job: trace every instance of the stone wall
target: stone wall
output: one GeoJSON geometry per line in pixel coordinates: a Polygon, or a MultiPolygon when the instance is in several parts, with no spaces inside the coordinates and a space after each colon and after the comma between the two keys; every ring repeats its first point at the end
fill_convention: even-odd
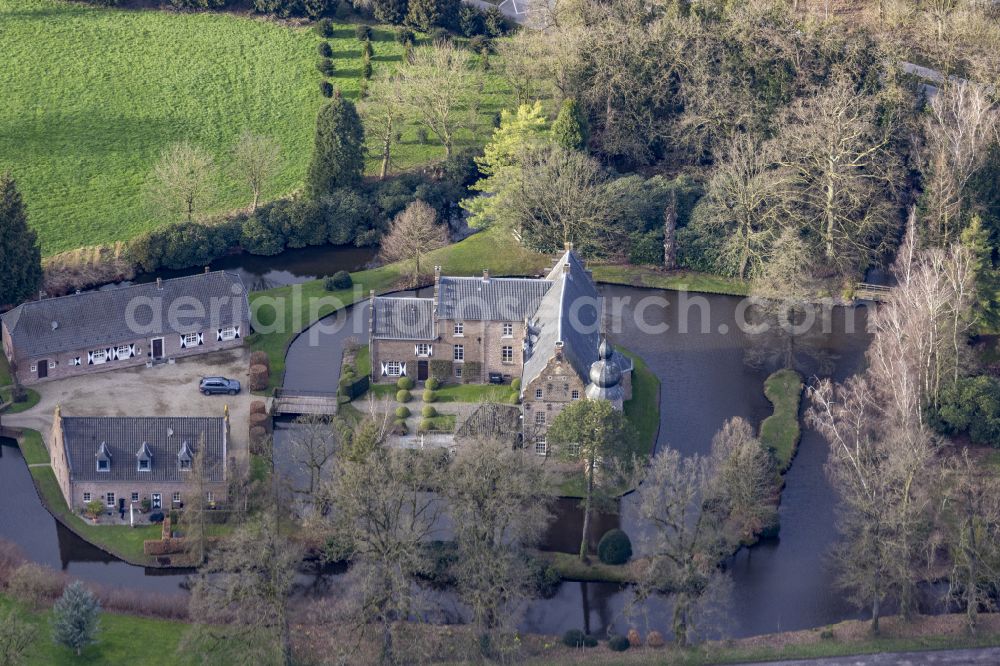
{"type": "Polygon", "coordinates": [[[534,451],[534,442],[545,437],[548,427],[562,410],[573,401],[584,399],[585,384],[564,356],[555,355],[549,361],[541,373],[522,387],[523,398],[522,402],[525,446],[534,451]],[[538,424],[537,413],[544,413],[544,423],[538,424]]]}

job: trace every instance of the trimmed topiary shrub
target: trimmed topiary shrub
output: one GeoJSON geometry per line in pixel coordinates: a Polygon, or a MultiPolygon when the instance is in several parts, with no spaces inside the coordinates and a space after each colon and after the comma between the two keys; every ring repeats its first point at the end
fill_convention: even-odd
{"type": "Polygon", "coordinates": [[[396,398],[397,402],[404,403],[409,402],[412,398],[411,394],[409,390],[402,389],[396,392],[396,398]]]}
{"type": "Polygon", "coordinates": [[[369,25],[357,25],[355,28],[355,36],[357,40],[362,41],[369,41],[372,36],[372,31],[369,25]]]}
{"type": "Polygon", "coordinates": [[[401,27],[396,30],[396,41],[399,43],[404,45],[409,44],[411,45],[415,43],[415,34],[410,28],[401,27]]]}
{"type": "Polygon", "coordinates": [[[398,389],[412,390],[414,388],[415,384],[414,380],[411,377],[405,376],[399,378],[396,383],[398,389]]]}
{"type": "Polygon", "coordinates": [[[373,68],[372,64],[369,60],[365,60],[362,67],[362,75],[365,80],[370,79],[373,73],[373,68]]]}
{"type": "Polygon", "coordinates": [[[627,563],[632,555],[632,546],[629,538],[625,532],[619,529],[611,529],[603,535],[598,545],[598,555],[601,562],[611,565],[621,565],[627,563]]]}
{"type": "Polygon", "coordinates": [[[425,388],[431,390],[437,390],[440,386],[441,382],[435,377],[431,377],[425,381],[425,388]]]}
{"type": "Polygon", "coordinates": [[[433,422],[429,419],[423,419],[420,424],[420,430],[424,432],[429,431],[433,429],[433,422]]]}
{"type": "Polygon", "coordinates": [[[516,391],[520,391],[521,387],[521,378],[517,377],[519,378],[514,378],[511,382],[511,388],[516,391]]]}
{"type": "Polygon", "coordinates": [[[432,418],[438,416],[437,410],[431,405],[425,405],[422,409],[421,413],[423,418],[432,418]]]}
{"type": "Polygon", "coordinates": [[[325,41],[321,41],[318,45],[317,50],[318,54],[322,57],[327,58],[331,58],[333,55],[333,51],[331,45],[325,41]]]}
{"type": "Polygon", "coordinates": [[[316,22],[314,28],[317,34],[325,38],[333,37],[334,33],[333,21],[327,17],[316,22]]]}
{"type": "Polygon", "coordinates": [[[326,80],[322,80],[319,84],[322,96],[328,98],[332,98],[334,93],[334,87],[331,82],[326,80]]]}
{"type": "Polygon", "coordinates": [[[335,64],[331,58],[321,58],[316,62],[316,67],[319,72],[326,76],[333,76],[335,72],[335,64]]]}
{"type": "Polygon", "coordinates": [[[431,403],[435,402],[437,398],[436,392],[432,390],[428,389],[423,392],[422,398],[424,402],[431,403]]]}
{"type": "Polygon", "coordinates": [[[149,522],[154,523],[162,523],[165,517],[163,511],[157,511],[149,515],[149,522]]]}
{"type": "Polygon", "coordinates": [[[400,435],[405,435],[408,433],[408,429],[404,420],[398,419],[394,421],[394,425],[393,430],[395,434],[400,435]]]}
{"type": "Polygon", "coordinates": [[[250,380],[249,387],[251,391],[261,391],[266,389],[269,383],[269,371],[267,366],[261,365],[251,365],[249,373],[250,380]]]}
{"type": "Polygon", "coordinates": [[[264,401],[255,400],[250,403],[250,414],[266,414],[267,410],[264,401]]]}
{"type": "Polygon", "coordinates": [[[563,644],[568,647],[582,647],[584,643],[584,632],[576,629],[572,629],[564,632],[562,639],[563,644]]]}
{"type": "Polygon", "coordinates": [[[266,352],[260,351],[253,351],[250,356],[250,365],[261,365],[265,366],[270,370],[270,365],[269,358],[266,352]]]}
{"type": "Polygon", "coordinates": [[[406,406],[400,405],[402,406],[397,407],[395,411],[395,416],[399,419],[405,419],[411,415],[410,410],[406,406]]]}
{"type": "Polygon", "coordinates": [[[619,652],[624,652],[630,648],[630,643],[627,637],[622,635],[612,635],[608,641],[608,646],[612,651],[619,652]]]}
{"type": "Polygon", "coordinates": [[[336,272],[333,276],[327,278],[327,283],[337,289],[346,289],[353,286],[353,280],[350,274],[346,271],[341,270],[336,272]]]}

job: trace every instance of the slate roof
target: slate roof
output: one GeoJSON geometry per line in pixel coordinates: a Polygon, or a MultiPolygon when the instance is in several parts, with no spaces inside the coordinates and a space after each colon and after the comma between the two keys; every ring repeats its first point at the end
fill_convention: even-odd
{"type": "Polygon", "coordinates": [[[63,442],[68,459],[71,479],[75,481],[90,481],[183,482],[190,478],[190,472],[179,471],[178,456],[185,442],[193,452],[197,451],[203,435],[207,447],[206,460],[209,470],[209,481],[224,482],[224,464],[226,456],[225,421],[223,417],[62,417],[63,442]],[[151,470],[140,472],[137,468],[137,453],[145,443],[152,457],[151,470]],[[101,472],[96,471],[96,456],[104,443],[111,458],[110,471],[101,472]]]}
{"type": "Polygon", "coordinates": [[[139,284],[120,288],[89,292],[23,303],[1,317],[12,338],[15,355],[20,358],[33,357],[63,352],[98,348],[171,333],[179,334],[243,324],[249,321],[249,309],[245,287],[239,274],[217,271],[162,281],[162,289],[155,283],[139,284]],[[154,303],[161,316],[154,322],[151,305],[136,306],[132,318],[145,329],[138,333],[129,326],[126,313],[129,303],[154,303]],[[172,326],[168,312],[175,301],[182,316],[177,318],[176,326],[172,326]],[[202,317],[187,316],[197,305],[201,306],[202,317]],[[218,321],[212,321],[213,301],[224,306],[216,309],[218,321]],[[221,297],[238,301],[218,301],[221,297]]]}
{"type": "Polygon", "coordinates": [[[376,339],[403,340],[432,340],[436,337],[434,317],[434,300],[427,298],[377,297],[374,301],[374,305],[372,313],[373,335],[376,339]]]}
{"type": "Polygon", "coordinates": [[[443,277],[439,281],[439,300],[438,315],[440,319],[475,321],[479,320],[494,321],[521,321],[535,312],[543,297],[553,284],[550,280],[518,278],[443,277]]]}

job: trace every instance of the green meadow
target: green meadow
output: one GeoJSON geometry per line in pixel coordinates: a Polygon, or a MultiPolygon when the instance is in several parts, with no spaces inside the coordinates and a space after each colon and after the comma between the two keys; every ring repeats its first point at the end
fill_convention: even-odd
{"type": "MultiPolygon", "coordinates": [[[[301,186],[311,150],[316,112],[324,100],[319,91],[320,74],[316,69],[318,36],[310,27],[285,25],[259,17],[214,13],[108,9],[56,0],[0,0],[0,170],[10,170],[18,182],[46,256],[85,245],[126,240],[149,228],[174,222],[149,206],[143,195],[148,173],[166,146],[185,139],[212,152],[218,167],[218,194],[207,212],[221,212],[248,205],[250,195],[226,169],[229,152],[241,133],[248,130],[272,137],[282,145],[282,165],[265,192],[265,199],[287,195],[301,186]]],[[[350,98],[358,97],[363,55],[352,25],[338,24],[331,42],[336,70],[331,81],[350,98]]],[[[406,126],[394,158],[395,169],[407,169],[445,156],[440,145],[419,142],[415,126],[406,126]]],[[[374,69],[396,66],[404,52],[391,29],[374,29],[374,69]]],[[[497,77],[488,77],[484,122],[508,99],[497,77]]],[[[478,143],[490,130],[486,121],[478,134],[461,137],[460,144],[478,143]]],[[[368,165],[371,172],[377,167],[374,156],[368,165]]]]}

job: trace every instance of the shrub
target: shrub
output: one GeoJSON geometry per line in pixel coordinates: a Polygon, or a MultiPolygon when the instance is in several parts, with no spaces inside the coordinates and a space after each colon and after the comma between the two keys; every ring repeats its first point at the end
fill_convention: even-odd
{"type": "Polygon", "coordinates": [[[451,42],[451,35],[446,28],[436,27],[429,31],[430,39],[436,44],[441,44],[451,42]]]}
{"type": "Polygon", "coordinates": [[[584,635],[584,641],[583,645],[588,648],[592,647],[596,647],[599,643],[597,637],[591,634],[584,635]]]}
{"type": "Polygon", "coordinates": [[[345,271],[339,271],[332,276],[327,277],[324,282],[324,287],[326,291],[335,291],[350,288],[353,284],[350,274],[345,271]]]}
{"type": "Polygon", "coordinates": [[[21,565],[14,570],[10,577],[8,584],[8,592],[16,599],[36,609],[40,608],[53,599],[58,598],[63,592],[65,580],[59,573],[49,568],[33,562],[29,562],[21,565]]]}
{"type": "Polygon", "coordinates": [[[405,419],[411,415],[410,410],[406,406],[402,405],[397,407],[395,411],[395,416],[399,419],[405,419]]]}
{"type": "Polygon", "coordinates": [[[250,365],[261,365],[265,366],[270,370],[270,361],[268,356],[266,352],[260,351],[253,351],[250,356],[250,365]]]}
{"type": "Polygon", "coordinates": [[[521,378],[517,377],[511,381],[511,388],[515,391],[520,391],[521,387],[521,378]]]}
{"type": "Polygon", "coordinates": [[[269,372],[267,367],[262,365],[251,365],[249,375],[250,376],[249,387],[251,391],[261,391],[266,389],[269,383],[269,372]]]}
{"type": "Polygon", "coordinates": [[[612,635],[608,641],[608,646],[612,651],[619,652],[623,652],[629,649],[630,643],[627,636],[619,635],[612,635]]]}
{"type": "Polygon", "coordinates": [[[333,55],[333,51],[331,45],[326,41],[321,41],[318,45],[317,50],[319,55],[324,58],[331,58],[333,55]]]}
{"type": "Polygon", "coordinates": [[[958,383],[949,383],[940,391],[940,404],[937,410],[931,410],[929,422],[938,431],[947,435],[955,435],[966,432],[974,443],[1000,447],[1000,380],[986,375],[959,378],[958,383]]]}
{"type": "Polygon", "coordinates": [[[250,405],[250,414],[266,414],[267,412],[266,406],[264,402],[259,400],[253,400],[250,405]]]}
{"type": "Polygon", "coordinates": [[[648,647],[655,648],[660,648],[665,646],[665,641],[662,635],[659,631],[653,630],[647,635],[646,644],[648,647]]]}
{"type": "Polygon", "coordinates": [[[363,59],[370,60],[374,54],[373,51],[373,47],[371,41],[365,41],[363,45],[362,52],[363,59]]]}
{"type": "Polygon", "coordinates": [[[87,504],[84,511],[87,516],[91,518],[96,518],[104,512],[104,503],[100,500],[95,499],[88,503],[87,504]]]}
{"type": "Polygon", "coordinates": [[[365,60],[362,67],[362,73],[363,79],[367,80],[370,79],[373,73],[373,68],[372,64],[369,60],[365,60]]]}
{"type": "Polygon", "coordinates": [[[328,57],[321,58],[317,61],[316,66],[317,70],[325,76],[333,76],[335,72],[335,65],[332,59],[328,57]]]}
{"type": "Polygon", "coordinates": [[[257,413],[255,414],[250,414],[249,419],[249,424],[251,428],[261,427],[268,433],[272,432],[273,425],[271,417],[265,413],[257,413]]]}
{"type": "Polygon", "coordinates": [[[427,388],[423,393],[423,401],[429,403],[435,402],[437,398],[436,392],[427,388]]]}
{"type": "Polygon", "coordinates": [[[393,425],[393,430],[394,434],[401,435],[405,435],[408,433],[408,429],[404,420],[396,419],[393,425]]]}
{"type": "Polygon", "coordinates": [[[402,389],[396,392],[396,398],[397,402],[404,403],[409,402],[412,398],[411,394],[409,390],[402,389]]]}
{"type": "Polygon", "coordinates": [[[572,629],[564,632],[562,639],[563,644],[568,647],[582,647],[584,643],[584,637],[585,635],[583,631],[576,629],[572,629]]]}
{"type": "Polygon", "coordinates": [[[469,5],[463,4],[459,11],[459,30],[464,36],[469,37],[482,34],[484,28],[483,13],[476,7],[469,5]]]}
{"type": "Polygon", "coordinates": [[[499,8],[493,6],[484,13],[484,33],[490,37],[496,37],[503,36],[508,31],[506,20],[499,8]]]}
{"type": "Polygon", "coordinates": [[[361,25],[355,26],[355,36],[357,40],[367,42],[371,40],[372,35],[372,31],[369,25],[361,25]]]}
{"type": "Polygon", "coordinates": [[[429,373],[431,378],[443,383],[447,381],[452,377],[453,371],[453,365],[452,361],[446,360],[431,360],[429,364],[429,373]]]}
{"type": "Polygon", "coordinates": [[[257,455],[266,455],[267,430],[262,427],[257,426],[249,429],[250,447],[250,453],[257,455]]]}
{"type": "Polygon", "coordinates": [[[437,410],[431,405],[425,405],[422,409],[422,417],[427,418],[433,418],[438,415],[437,410]]]}
{"type": "Polygon", "coordinates": [[[334,94],[334,88],[333,84],[329,81],[325,80],[321,80],[319,84],[321,95],[326,98],[332,98],[334,94]]]}
{"type": "Polygon", "coordinates": [[[435,377],[429,377],[425,382],[425,388],[431,390],[437,390],[440,386],[441,382],[435,377]]]}
{"type": "Polygon", "coordinates": [[[415,386],[415,382],[412,378],[407,376],[403,376],[398,379],[396,383],[397,388],[402,389],[408,390],[412,390],[415,386]]]}
{"type": "Polygon", "coordinates": [[[411,29],[403,27],[397,28],[395,37],[397,42],[404,45],[409,44],[411,45],[415,43],[415,34],[411,29]]]}
{"type": "Polygon", "coordinates": [[[420,430],[424,432],[432,430],[434,426],[433,422],[429,419],[422,419],[420,423],[420,430]]]}
{"type": "Polygon", "coordinates": [[[482,35],[476,35],[469,40],[467,45],[468,49],[474,53],[479,54],[489,50],[491,46],[490,40],[486,37],[482,35]]]}
{"type": "Polygon", "coordinates": [[[158,512],[151,513],[148,520],[152,523],[162,523],[166,517],[162,511],[156,511],[158,512]]]}
{"type": "Polygon", "coordinates": [[[324,18],[318,21],[317,21],[314,27],[316,33],[322,37],[327,38],[333,37],[334,33],[334,25],[332,20],[328,18],[324,18]]]}
{"type": "Polygon", "coordinates": [[[611,565],[622,565],[629,561],[632,555],[632,548],[630,540],[626,533],[619,529],[611,529],[603,535],[598,545],[598,552],[599,558],[603,563],[611,565]]]}

